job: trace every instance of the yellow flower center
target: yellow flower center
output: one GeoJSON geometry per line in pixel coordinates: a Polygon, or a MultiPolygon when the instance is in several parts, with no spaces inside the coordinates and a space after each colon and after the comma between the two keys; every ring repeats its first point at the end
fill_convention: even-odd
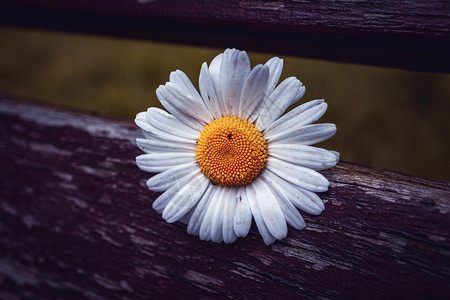
{"type": "Polygon", "coordinates": [[[241,186],[251,183],[258,176],[265,165],[267,158],[267,145],[262,133],[258,131],[254,125],[237,117],[224,117],[207,124],[199,137],[197,147],[196,158],[203,173],[212,181],[217,184],[225,186],[241,186]]]}

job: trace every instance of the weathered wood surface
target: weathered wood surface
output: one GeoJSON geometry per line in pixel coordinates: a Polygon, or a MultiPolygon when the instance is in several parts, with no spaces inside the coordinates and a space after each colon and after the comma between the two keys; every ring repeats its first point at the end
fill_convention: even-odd
{"type": "Polygon", "coordinates": [[[308,227],[303,231],[290,230],[287,238],[267,247],[253,227],[248,237],[229,245],[200,241],[198,237],[187,235],[185,224],[166,224],[150,205],[157,195],[147,190],[145,182],[149,175],[137,169],[134,159],[140,153],[133,140],[142,134],[131,122],[122,123],[109,119],[3,98],[0,104],[0,298],[12,299],[16,297],[33,299],[80,298],[103,299],[146,299],[157,296],[192,298],[234,297],[244,299],[267,298],[376,298],[381,299],[448,298],[450,290],[450,184],[412,177],[388,171],[376,170],[344,162],[324,172],[331,182],[330,190],[320,196],[326,203],[326,211],[317,217],[304,214],[308,227]]]}
{"type": "Polygon", "coordinates": [[[360,63],[420,70],[450,72],[450,2],[446,0],[404,0],[400,1],[382,0],[300,1],[224,0],[96,0],[67,0],[63,1],[49,0],[0,0],[0,24],[36,27],[139,38],[226,48],[236,47],[241,49],[360,63]]]}

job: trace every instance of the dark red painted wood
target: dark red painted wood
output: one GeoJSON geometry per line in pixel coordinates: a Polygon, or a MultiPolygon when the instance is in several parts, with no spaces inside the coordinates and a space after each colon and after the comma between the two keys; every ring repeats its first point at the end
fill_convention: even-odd
{"type": "Polygon", "coordinates": [[[385,0],[297,1],[223,0],[107,0],[92,1],[86,0],[68,0],[64,1],[46,0],[0,0],[0,24],[28,26],[139,38],[216,47],[234,47],[249,50],[335,60],[339,61],[431,71],[450,72],[450,2],[445,0],[436,1],[410,0],[397,1],[385,0]]]}
{"type": "Polygon", "coordinates": [[[147,190],[145,183],[150,174],[138,170],[133,159],[140,153],[133,140],[142,135],[134,124],[3,98],[0,104],[0,298],[55,299],[147,299],[158,296],[193,298],[229,297],[246,299],[265,298],[292,299],[343,298],[378,299],[447,298],[450,290],[450,184],[417,178],[388,171],[376,170],[344,162],[322,173],[332,182],[329,191],[320,195],[326,203],[326,211],[320,216],[305,216],[308,227],[304,231],[289,230],[288,238],[266,247],[253,226],[249,236],[229,245],[200,241],[197,237],[187,235],[185,224],[166,224],[150,205],[158,194],[147,190]]]}

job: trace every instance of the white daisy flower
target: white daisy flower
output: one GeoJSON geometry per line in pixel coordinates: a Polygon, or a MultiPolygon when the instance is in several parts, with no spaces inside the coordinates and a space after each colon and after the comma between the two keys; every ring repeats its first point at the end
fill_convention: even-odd
{"type": "Polygon", "coordinates": [[[155,94],[168,112],[154,107],[137,114],[135,122],[143,131],[145,139],[137,139],[137,145],[146,153],[136,158],[138,167],[146,172],[157,173],[146,182],[151,191],[165,192],[153,202],[153,207],[169,223],[180,221],[187,223],[187,231],[203,240],[230,243],[248,234],[253,218],[266,246],[287,236],[287,224],[297,229],[304,229],[306,225],[298,209],[317,216],[326,208],[316,193],[327,191],[330,182],[317,171],[335,166],[339,159],[339,153],[309,146],[327,139],[336,134],[335,124],[311,124],[319,119],[326,111],[328,105],[322,100],[315,100],[302,104],[283,116],[286,109],[300,99],[305,93],[304,84],[294,77],[287,78],[277,86],[283,67],[283,60],[277,57],[272,58],[263,65],[258,65],[251,69],[249,57],[244,50],[228,49],[213,59],[209,66],[205,62],[201,68],[199,80],[200,95],[187,77],[180,69],[171,73],[169,82],[158,87],[155,94]]]}

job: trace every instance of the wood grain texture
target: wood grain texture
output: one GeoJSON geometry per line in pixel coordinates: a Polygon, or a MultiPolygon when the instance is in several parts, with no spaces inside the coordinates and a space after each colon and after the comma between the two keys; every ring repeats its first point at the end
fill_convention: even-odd
{"type": "Polygon", "coordinates": [[[158,296],[193,298],[229,297],[246,299],[295,297],[304,299],[321,298],[446,298],[450,288],[450,184],[412,177],[388,171],[376,170],[344,162],[322,173],[332,182],[329,191],[320,195],[326,203],[326,211],[320,216],[304,215],[308,226],[304,231],[289,230],[288,238],[266,247],[254,226],[248,236],[228,245],[202,241],[186,233],[186,226],[180,223],[166,224],[150,206],[158,194],[147,190],[145,182],[150,175],[136,168],[135,158],[140,152],[133,141],[142,133],[132,124],[10,99],[2,97],[0,104],[0,298],[60,299],[147,299],[158,296]]]}
{"type": "Polygon", "coordinates": [[[392,1],[388,0],[292,1],[234,0],[223,1],[219,0],[112,0],[108,1],[68,0],[64,1],[46,0],[0,0],[0,24],[36,27],[129,37],[216,47],[236,47],[246,50],[302,56],[340,61],[429,71],[450,72],[450,2],[445,0],[426,1],[420,0],[392,1]]]}

